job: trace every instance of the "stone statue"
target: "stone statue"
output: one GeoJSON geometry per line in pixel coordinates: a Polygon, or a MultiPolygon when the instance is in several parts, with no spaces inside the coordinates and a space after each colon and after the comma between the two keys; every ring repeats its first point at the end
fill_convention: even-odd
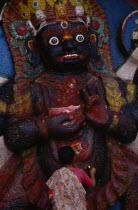
{"type": "MultiPolygon", "coordinates": [[[[5,94],[1,95],[1,104],[6,107],[1,112],[2,120],[6,118],[6,122],[1,120],[1,125],[5,128],[0,130],[4,137],[5,144],[14,154],[0,171],[0,208],[21,208],[25,209],[29,208],[52,209],[47,196],[47,189],[45,183],[54,171],[60,167],[57,157],[57,151],[61,146],[70,145],[76,151],[76,162],[82,169],[86,170],[90,167],[95,167],[97,171],[97,187],[93,190],[87,190],[87,200],[89,209],[106,209],[114,204],[129,188],[133,183],[136,167],[136,160],[132,153],[127,151],[124,145],[134,140],[137,133],[137,121],[136,117],[129,115],[128,110],[123,108],[136,103],[135,95],[136,87],[131,82],[126,83],[119,79],[113,74],[96,73],[92,68],[94,60],[102,67],[103,61],[97,50],[97,34],[91,29],[89,20],[91,20],[92,12],[92,8],[89,1],[69,0],[45,1],[41,0],[37,1],[28,0],[26,4],[22,1],[13,0],[8,3],[4,11],[3,17],[3,23],[8,42],[10,46],[15,64],[15,71],[16,73],[13,85],[13,89],[10,93],[11,97],[9,102],[4,101],[5,94]],[[31,32],[27,30],[26,23],[29,20],[36,30],[36,36],[32,36],[31,32]],[[75,6],[80,6],[84,8],[84,14],[77,16],[75,6]],[[37,11],[43,11],[44,19],[36,18],[37,11]],[[135,160],[131,160],[132,155],[135,160]],[[9,18],[9,11],[11,15],[9,18]]],[[[131,198],[126,206],[132,206],[131,198]]],[[[137,207],[133,203],[134,210],[137,207]]],[[[91,3],[96,4],[93,0],[91,3]]]]}

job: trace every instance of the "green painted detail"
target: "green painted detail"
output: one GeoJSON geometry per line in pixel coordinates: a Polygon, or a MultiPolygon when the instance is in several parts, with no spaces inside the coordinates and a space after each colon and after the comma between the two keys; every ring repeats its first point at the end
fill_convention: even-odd
{"type": "Polygon", "coordinates": [[[27,49],[26,49],[23,41],[21,42],[20,42],[17,40],[11,40],[10,42],[13,48],[15,48],[15,49],[19,48],[19,49],[21,53],[21,54],[26,55],[27,53],[27,49]]]}
{"type": "Polygon", "coordinates": [[[30,63],[31,66],[35,67],[32,57],[32,54],[30,52],[27,56],[27,62],[30,63]]]}
{"type": "Polygon", "coordinates": [[[13,38],[17,40],[23,40],[27,38],[30,34],[30,32],[25,33],[27,34],[22,35],[18,34],[18,32],[16,30],[17,27],[21,25],[27,26],[25,25],[27,24],[23,21],[19,20],[15,20],[15,21],[9,24],[9,30],[13,38]]]}
{"type": "Polygon", "coordinates": [[[100,73],[112,76],[116,76],[115,73],[110,70],[108,70],[106,66],[108,65],[104,64],[103,66],[99,65],[94,62],[95,63],[90,62],[89,64],[92,70],[97,73],[100,73]]]}
{"type": "Polygon", "coordinates": [[[109,41],[109,37],[104,35],[104,21],[101,19],[96,17],[92,17],[93,22],[94,21],[97,21],[98,22],[100,26],[99,29],[95,30],[97,29],[93,29],[97,34],[98,32],[98,34],[100,38],[98,40],[98,46],[101,47],[102,47],[103,42],[104,43],[107,43],[109,41]]]}
{"type": "Polygon", "coordinates": [[[38,66],[34,68],[33,67],[33,71],[30,71],[29,72],[30,66],[32,70],[32,66],[27,62],[25,62],[22,68],[22,72],[26,75],[21,75],[17,76],[17,79],[25,78],[28,79],[32,79],[38,76],[43,70],[43,66],[41,65],[38,66]]]}
{"type": "Polygon", "coordinates": [[[27,33],[23,35],[19,35],[17,31],[16,30],[17,27],[21,25],[22,25],[26,26],[25,22],[20,20],[17,20],[9,24],[9,30],[11,34],[14,39],[13,38],[10,42],[13,48],[15,49],[19,48],[19,49],[21,53],[21,54],[25,55],[27,54],[27,50],[25,46],[24,41],[29,35],[30,37],[30,32],[25,32],[27,33]]]}

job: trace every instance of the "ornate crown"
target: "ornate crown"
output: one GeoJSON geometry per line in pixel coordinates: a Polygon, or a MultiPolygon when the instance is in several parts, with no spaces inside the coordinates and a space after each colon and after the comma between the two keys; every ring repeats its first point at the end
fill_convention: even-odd
{"type": "Polygon", "coordinates": [[[90,23],[90,16],[92,16],[92,11],[89,0],[25,0],[27,1],[23,0],[17,3],[18,11],[19,11],[19,15],[23,21],[27,21],[26,22],[27,27],[31,29],[33,34],[35,34],[42,28],[47,25],[55,22],[59,20],[67,20],[65,21],[76,19],[83,22],[88,26],[90,23]]]}
{"type": "MultiPolygon", "coordinates": [[[[34,60],[32,60],[31,53],[35,46],[33,40],[26,42],[27,38],[31,35],[31,31],[32,29],[32,35],[36,34],[41,28],[48,24],[55,23],[53,22],[61,21],[61,27],[67,27],[66,22],[71,21],[75,22],[76,20],[83,21],[86,25],[90,25],[90,27],[94,33],[91,36],[91,43],[98,41],[98,49],[107,62],[107,66],[104,67],[112,70],[112,62],[110,52],[110,46],[108,40],[108,33],[107,22],[106,17],[103,10],[99,4],[96,0],[57,0],[59,1],[53,0],[10,0],[4,9],[3,18],[3,26],[6,37],[11,51],[15,66],[15,70],[16,74],[15,79],[17,81],[23,78],[28,78],[32,80],[42,73],[43,69],[37,62],[34,65],[34,60]],[[95,33],[97,33],[98,39],[96,39],[95,33]],[[31,29],[30,31],[26,26],[27,26],[31,29]]],[[[93,66],[93,68],[99,69],[99,63],[97,66],[93,66]]],[[[32,36],[32,40],[34,37],[32,36]]]]}

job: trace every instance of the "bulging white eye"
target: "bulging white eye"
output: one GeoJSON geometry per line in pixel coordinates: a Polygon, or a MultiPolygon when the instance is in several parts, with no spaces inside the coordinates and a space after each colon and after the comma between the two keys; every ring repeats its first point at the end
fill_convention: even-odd
{"type": "Polygon", "coordinates": [[[51,37],[49,41],[49,44],[52,45],[58,45],[59,43],[59,39],[56,37],[51,37]]]}
{"type": "Polygon", "coordinates": [[[76,37],[76,41],[79,42],[83,42],[85,38],[84,35],[80,34],[79,33],[76,37]]]}

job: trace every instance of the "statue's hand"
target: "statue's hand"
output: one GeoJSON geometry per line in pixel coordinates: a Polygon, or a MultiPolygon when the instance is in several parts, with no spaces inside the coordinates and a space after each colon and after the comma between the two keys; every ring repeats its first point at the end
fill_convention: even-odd
{"type": "Polygon", "coordinates": [[[84,118],[82,118],[75,120],[73,117],[66,113],[61,113],[63,114],[52,115],[54,116],[49,117],[49,119],[47,123],[48,133],[49,135],[59,137],[70,136],[74,135],[74,133],[78,131],[82,125],[82,124],[84,120],[84,118]]]}
{"type": "Polygon", "coordinates": [[[85,105],[86,114],[86,118],[87,120],[92,122],[94,125],[99,126],[107,125],[109,122],[109,113],[103,96],[101,92],[97,89],[96,90],[96,91],[89,85],[81,91],[82,97],[83,95],[83,100],[85,101],[86,107],[85,105]]]}

